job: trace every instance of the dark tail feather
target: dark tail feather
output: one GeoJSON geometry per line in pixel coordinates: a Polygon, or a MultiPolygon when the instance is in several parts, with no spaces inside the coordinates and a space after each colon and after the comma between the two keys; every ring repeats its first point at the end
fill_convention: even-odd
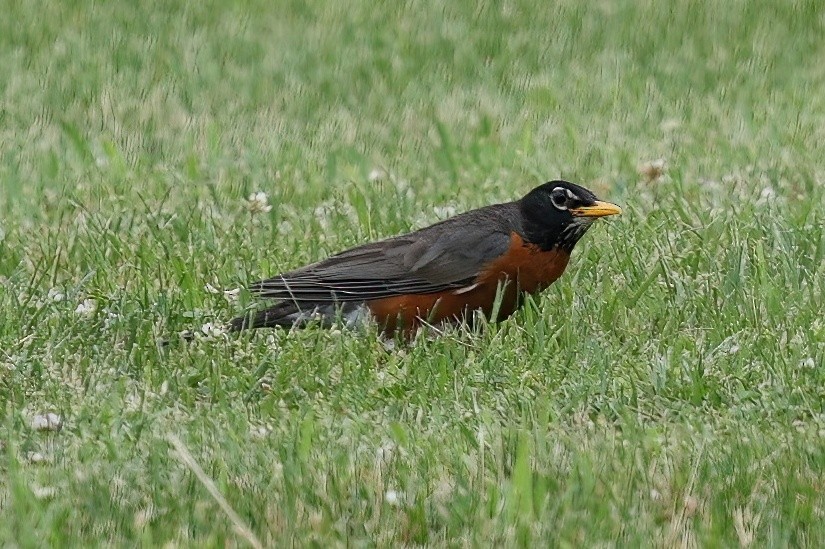
{"type": "Polygon", "coordinates": [[[283,301],[269,308],[257,311],[251,311],[247,315],[235,318],[228,325],[228,330],[233,332],[248,329],[266,328],[278,326],[288,328],[303,327],[313,322],[318,322],[320,326],[327,328],[333,326],[336,320],[340,318],[347,325],[355,324],[364,316],[360,314],[364,308],[362,304],[356,303],[304,303],[299,304],[293,301],[283,301]]]}
{"type": "Polygon", "coordinates": [[[229,331],[239,331],[247,329],[267,328],[279,326],[283,327],[290,328],[301,321],[304,314],[294,303],[282,302],[270,308],[257,311],[252,311],[243,316],[231,320],[228,327],[229,331]]]}
{"type": "Polygon", "coordinates": [[[251,311],[243,316],[232,319],[229,323],[229,332],[238,332],[242,330],[250,330],[256,328],[273,328],[276,326],[292,327],[295,322],[294,315],[295,311],[289,312],[284,312],[282,307],[275,307],[258,311],[251,311]]]}

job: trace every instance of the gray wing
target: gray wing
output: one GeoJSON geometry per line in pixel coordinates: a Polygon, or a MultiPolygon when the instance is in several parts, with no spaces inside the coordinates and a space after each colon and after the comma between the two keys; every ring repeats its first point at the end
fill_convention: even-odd
{"type": "Polygon", "coordinates": [[[510,243],[513,214],[510,210],[513,202],[470,212],[409,234],[363,245],[337,254],[317,263],[252,284],[249,290],[263,297],[298,302],[346,302],[378,299],[405,294],[425,294],[460,288],[472,284],[484,266],[507,251],[510,243]]]}

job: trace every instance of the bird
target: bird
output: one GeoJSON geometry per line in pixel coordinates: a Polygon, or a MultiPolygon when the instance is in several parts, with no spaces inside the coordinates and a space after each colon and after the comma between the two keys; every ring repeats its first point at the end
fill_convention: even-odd
{"type": "Polygon", "coordinates": [[[471,323],[476,310],[492,321],[500,321],[512,315],[522,304],[526,295],[539,293],[558,279],[566,269],[574,247],[596,219],[622,213],[619,205],[599,200],[588,188],[563,180],[553,180],[536,187],[518,200],[488,206],[462,213],[416,231],[364,244],[330,256],[320,261],[250,284],[248,290],[252,295],[275,301],[272,305],[233,319],[228,326],[229,331],[271,327],[301,328],[313,324],[329,327],[341,322],[350,327],[371,319],[377,322],[383,335],[411,337],[424,325],[471,323]]]}

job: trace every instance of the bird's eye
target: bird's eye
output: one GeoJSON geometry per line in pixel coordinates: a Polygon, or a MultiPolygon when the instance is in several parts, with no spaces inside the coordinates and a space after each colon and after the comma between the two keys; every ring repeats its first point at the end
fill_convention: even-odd
{"type": "Polygon", "coordinates": [[[558,187],[552,190],[551,196],[551,200],[553,204],[557,209],[562,210],[567,210],[568,207],[567,204],[569,197],[568,195],[569,191],[561,187],[558,187]]]}

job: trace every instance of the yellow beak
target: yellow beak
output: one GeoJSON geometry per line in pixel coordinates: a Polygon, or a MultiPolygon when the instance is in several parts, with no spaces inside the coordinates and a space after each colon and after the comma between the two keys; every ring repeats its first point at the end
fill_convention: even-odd
{"type": "Polygon", "coordinates": [[[596,201],[594,204],[572,209],[570,211],[572,215],[580,217],[600,217],[612,215],[617,215],[623,213],[620,207],[611,203],[600,201],[596,201]]]}

